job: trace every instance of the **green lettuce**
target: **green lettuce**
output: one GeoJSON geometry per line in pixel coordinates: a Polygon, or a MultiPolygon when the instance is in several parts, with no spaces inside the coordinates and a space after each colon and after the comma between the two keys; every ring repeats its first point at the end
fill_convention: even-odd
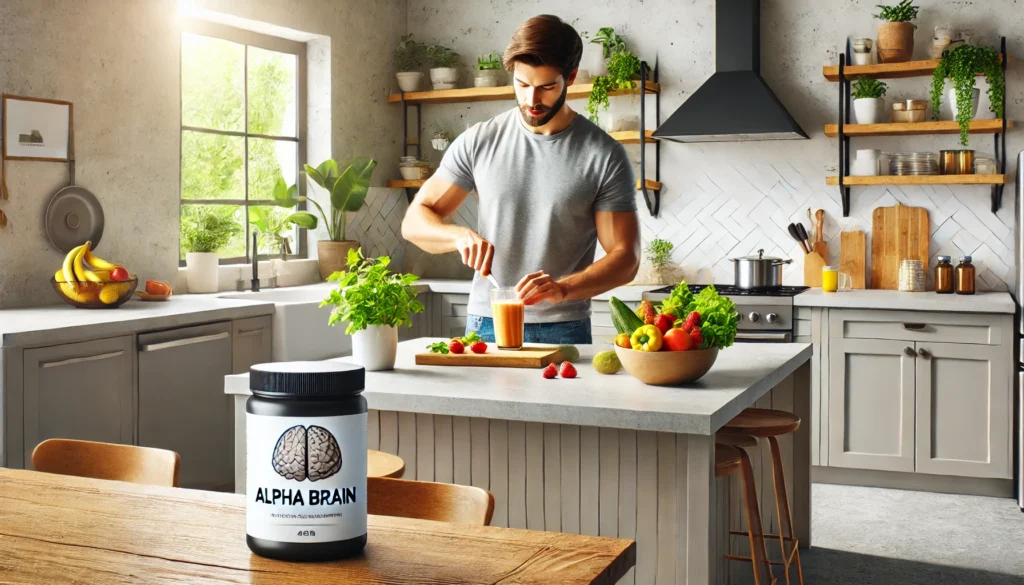
{"type": "Polygon", "coordinates": [[[729,298],[720,296],[713,285],[709,285],[695,295],[689,291],[687,284],[684,280],[661,303],[660,312],[673,315],[679,319],[685,319],[691,312],[696,311],[701,315],[702,348],[716,347],[722,349],[729,347],[734,343],[737,330],[738,316],[734,302],[729,298]]]}

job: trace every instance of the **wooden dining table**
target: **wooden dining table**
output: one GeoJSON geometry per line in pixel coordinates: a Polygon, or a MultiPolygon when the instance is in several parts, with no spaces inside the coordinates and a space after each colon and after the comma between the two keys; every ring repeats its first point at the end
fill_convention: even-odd
{"type": "Polygon", "coordinates": [[[362,555],[341,561],[318,563],[296,563],[271,560],[252,554],[245,543],[245,504],[244,495],[151,486],[0,468],[0,583],[51,585],[59,583],[136,584],[186,583],[195,585],[252,583],[259,584],[485,584],[505,583],[614,584],[635,564],[636,548],[632,540],[524,530],[473,526],[371,515],[368,520],[368,543],[362,555]]]}

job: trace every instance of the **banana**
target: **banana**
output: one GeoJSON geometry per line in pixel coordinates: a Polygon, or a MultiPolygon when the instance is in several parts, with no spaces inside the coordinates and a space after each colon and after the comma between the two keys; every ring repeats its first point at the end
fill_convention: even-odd
{"type": "Polygon", "coordinates": [[[89,280],[86,275],[87,270],[84,265],[84,254],[88,251],[91,246],[91,242],[87,241],[80,249],[73,262],[73,267],[75,279],[79,282],[85,282],[89,280]]]}
{"type": "Polygon", "coordinates": [[[110,262],[92,254],[91,250],[86,250],[84,258],[85,263],[95,270],[101,270],[111,271],[118,267],[118,265],[110,262]]]}
{"type": "Polygon", "coordinates": [[[76,247],[69,252],[66,256],[62,266],[63,281],[69,284],[73,290],[77,291],[77,282],[74,271],[74,262],[85,245],[76,247]]]}
{"type": "Polygon", "coordinates": [[[62,269],[58,269],[55,274],[54,277],[55,281],[59,283],[63,283],[67,282],[64,277],[63,271],[62,269]]]}
{"type": "Polygon", "coordinates": [[[111,281],[111,271],[107,270],[99,270],[95,271],[86,269],[85,272],[86,281],[99,283],[111,281]]]}

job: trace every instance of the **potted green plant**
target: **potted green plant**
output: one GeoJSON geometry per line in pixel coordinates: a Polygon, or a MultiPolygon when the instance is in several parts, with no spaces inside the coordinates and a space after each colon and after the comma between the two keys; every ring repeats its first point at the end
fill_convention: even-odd
{"type": "Polygon", "coordinates": [[[439,130],[434,132],[431,142],[434,149],[438,151],[445,151],[454,139],[454,135],[452,132],[444,130],[439,130]]]}
{"type": "Polygon", "coordinates": [[[183,207],[180,226],[181,249],[185,252],[187,289],[191,293],[212,293],[218,291],[218,271],[219,261],[218,252],[236,235],[242,231],[242,227],[234,217],[234,212],[219,210],[206,206],[191,205],[183,207]]]}
{"type": "Polygon", "coordinates": [[[968,131],[971,120],[977,112],[980,90],[975,87],[976,74],[980,72],[984,74],[989,85],[990,110],[1000,119],[1004,116],[1003,90],[1005,85],[1004,72],[1001,65],[999,54],[991,48],[966,45],[960,45],[947,51],[934,72],[930,94],[933,108],[933,117],[937,120],[946,78],[950,79],[953,85],[948,94],[954,117],[960,126],[960,143],[964,146],[968,145],[968,131]]]}
{"type": "Polygon", "coordinates": [[[478,57],[477,68],[474,78],[474,87],[497,87],[503,85],[503,68],[501,55],[496,51],[492,51],[489,55],[485,55],[478,57]]]}
{"type": "Polygon", "coordinates": [[[412,92],[418,90],[423,77],[422,68],[428,59],[427,45],[413,39],[413,34],[402,36],[400,42],[393,53],[393,58],[397,72],[396,76],[400,89],[404,92],[412,92]]]}
{"type": "Polygon", "coordinates": [[[461,56],[448,47],[435,44],[428,47],[427,51],[429,56],[431,82],[434,90],[453,89],[457,87],[459,76],[458,67],[461,63],[461,56]]]}
{"type": "Polygon", "coordinates": [[[643,284],[678,284],[682,278],[681,269],[672,261],[671,256],[674,245],[666,239],[655,238],[648,243],[644,250],[644,256],[647,263],[647,269],[641,279],[643,284]]]}
{"type": "MultiPolygon", "coordinates": [[[[347,240],[347,213],[359,211],[363,205],[369,188],[372,175],[377,164],[374,159],[357,157],[341,163],[328,159],[315,168],[308,165],[304,167],[307,177],[328,193],[331,213],[327,214],[319,203],[313,197],[307,198],[318,210],[328,237],[317,242],[320,275],[324,279],[338,271],[343,270],[346,264],[349,251],[359,248],[359,242],[347,240]]],[[[293,213],[297,220],[305,222],[302,227],[317,228],[317,217],[310,212],[301,211],[293,213]]]]}
{"type": "Polygon", "coordinates": [[[874,78],[862,76],[855,81],[852,87],[853,104],[857,123],[862,124],[876,124],[883,122],[884,108],[884,99],[887,89],[886,84],[874,78]]]}
{"type": "Polygon", "coordinates": [[[328,279],[338,285],[319,306],[333,306],[328,324],[333,326],[341,322],[347,322],[346,334],[352,335],[353,361],[369,371],[389,370],[394,368],[398,339],[398,326],[412,326],[411,315],[422,312],[425,308],[417,299],[417,293],[414,283],[420,278],[413,274],[392,273],[388,269],[390,258],[386,256],[368,259],[363,256],[361,248],[348,251],[346,269],[332,274],[328,279]]]}
{"type": "Polygon", "coordinates": [[[913,0],[902,0],[894,6],[876,5],[882,10],[874,17],[886,21],[878,26],[877,51],[879,63],[893,63],[910,61],[913,55],[914,35],[915,25],[910,22],[918,17],[919,7],[913,5],[913,0]]]}
{"type": "MultiPolygon", "coordinates": [[[[586,107],[590,121],[598,123],[600,111],[609,109],[610,104],[608,98],[609,92],[620,89],[631,89],[636,87],[635,80],[639,78],[641,63],[638,57],[628,49],[625,39],[616,33],[609,27],[600,28],[598,33],[590,42],[602,45],[602,54],[607,61],[607,74],[593,76],[591,80],[592,86],[586,107]]],[[[609,130],[613,129],[614,123],[610,123],[609,130]]]]}

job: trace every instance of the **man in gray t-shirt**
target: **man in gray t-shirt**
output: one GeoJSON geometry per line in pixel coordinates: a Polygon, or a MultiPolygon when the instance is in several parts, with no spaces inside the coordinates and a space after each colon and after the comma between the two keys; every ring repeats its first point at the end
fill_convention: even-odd
{"type": "Polygon", "coordinates": [[[429,253],[460,252],[464,263],[476,270],[469,301],[467,331],[477,331],[486,340],[493,341],[488,274],[502,287],[513,287],[526,305],[526,342],[590,343],[590,298],[633,279],[638,268],[640,243],[636,210],[636,189],[632,164],[620,143],[565,104],[566,91],[575,78],[583,43],[573,28],[554,16],[533,17],[517,29],[504,55],[505,68],[512,72],[518,107],[468,129],[452,143],[435,175],[426,181],[408,211],[401,230],[405,237],[429,253]],[[444,222],[474,189],[479,197],[477,231],[444,222]],[[600,261],[593,262],[598,241],[606,253],[600,261]]]}

